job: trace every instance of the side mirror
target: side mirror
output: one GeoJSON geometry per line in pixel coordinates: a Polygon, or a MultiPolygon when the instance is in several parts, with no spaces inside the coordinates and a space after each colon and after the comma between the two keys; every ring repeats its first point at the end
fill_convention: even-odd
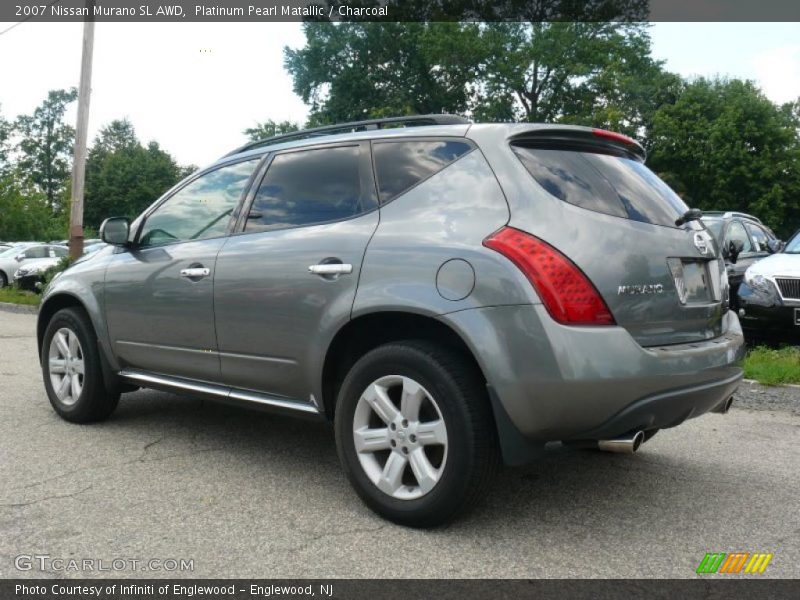
{"type": "Polygon", "coordinates": [[[127,217],[113,217],[104,220],[100,228],[100,237],[105,243],[117,246],[127,246],[130,230],[130,223],[127,217]]]}
{"type": "Polygon", "coordinates": [[[21,262],[26,259],[25,253],[21,253],[15,256],[15,261],[17,262],[21,262]]]}
{"type": "Polygon", "coordinates": [[[744,247],[744,243],[740,240],[730,240],[728,248],[728,253],[730,261],[734,264],[737,262],[739,254],[740,254],[744,247]]]}
{"type": "Polygon", "coordinates": [[[780,252],[783,247],[783,242],[779,240],[775,239],[771,239],[767,241],[767,250],[770,254],[774,254],[780,252]]]}

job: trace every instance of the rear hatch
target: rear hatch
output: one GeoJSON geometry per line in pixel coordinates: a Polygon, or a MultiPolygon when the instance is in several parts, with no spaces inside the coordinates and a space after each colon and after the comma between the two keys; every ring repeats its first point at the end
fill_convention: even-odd
{"type": "Polygon", "coordinates": [[[532,202],[512,212],[510,225],[524,230],[552,245],[578,266],[594,285],[610,310],[616,323],[625,328],[644,347],[708,340],[722,334],[722,319],[728,303],[725,270],[715,241],[700,221],[675,224],[689,208],[663,181],[644,165],[644,150],[630,138],[601,130],[548,128],[525,133],[512,139],[511,149],[531,176],[555,202],[532,202]]]}

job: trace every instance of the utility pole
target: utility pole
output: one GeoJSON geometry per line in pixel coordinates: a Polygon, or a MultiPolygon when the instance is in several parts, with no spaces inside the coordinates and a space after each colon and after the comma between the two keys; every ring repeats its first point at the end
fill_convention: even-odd
{"type": "Polygon", "coordinates": [[[69,239],[70,257],[74,260],[83,254],[84,241],[83,224],[83,208],[85,180],[85,166],[87,155],[87,145],[89,110],[90,102],[93,47],[94,37],[94,24],[93,13],[95,0],[85,0],[88,14],[87,19],[84,23],[83,34],[82,59],[78,99],[78,109],[72,179],[69,239]]]}

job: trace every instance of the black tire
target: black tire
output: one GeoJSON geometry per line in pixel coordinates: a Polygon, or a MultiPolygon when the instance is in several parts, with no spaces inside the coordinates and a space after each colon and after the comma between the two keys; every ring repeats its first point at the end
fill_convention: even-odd
{"type": "Polygon", "coordinates": [[[0,272],[0,288],[5,288],[8,284],[8,279],[5,273],[1,271],[0,272]]]}
{"type": "Polygon", "coordinates": [[[48,324],[43,338],[41,364],[45,388],[51,404],[56,412],[65,420],[76,423],[85,423],[103,420],[109,417],[118,405],[119,393],[108,393],[103,379],[100,355],[95,332],[89,318],[83,310],[78,308],[65,308],[55,313],[48,324]],[[60,329],[68,329],[76,335],[80,344],[84,366],[82,389],[77,399],[72,404],[61,401],[53,387],[49,370],[49,349],[54,336],[60,329]]]}
{"type": "Polygon", "coordinates": [[[444,523],[467,509],[487,492],[500,463],[500,457],[495,428],[485,384],[472,361],[462,355],[426,341],[406,341],[387,344],[371,351],[357,361],[346,377],[339,392],[335,420],[337,450],[347,476],[360,497],[372,510],[395,523],[415,527],[432,527],[444,523]],[[438,483],[422,497],[411,499],[398,499],[380,490],[368,477],[358,458],[353,437],[354,416],[359,399],[368,386],[382,377],[392,375],[409,377],[423,386],[436,401],[447,430],[447,458],[444,462],[438,483]]]}

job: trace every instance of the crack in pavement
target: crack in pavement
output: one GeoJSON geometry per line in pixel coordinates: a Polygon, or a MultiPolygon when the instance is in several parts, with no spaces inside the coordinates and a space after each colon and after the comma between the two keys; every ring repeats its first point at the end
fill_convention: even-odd
{"type": "Polygon", "coordinates": [[[55,499],[73,498],[78,495],[84,493],[93,488],[93,484],[81,490],[67,494],[49,496],[27,502],[17,503],[0,503],[0,507],[6,508],[15,507],[23,507],[55,499]]]}

